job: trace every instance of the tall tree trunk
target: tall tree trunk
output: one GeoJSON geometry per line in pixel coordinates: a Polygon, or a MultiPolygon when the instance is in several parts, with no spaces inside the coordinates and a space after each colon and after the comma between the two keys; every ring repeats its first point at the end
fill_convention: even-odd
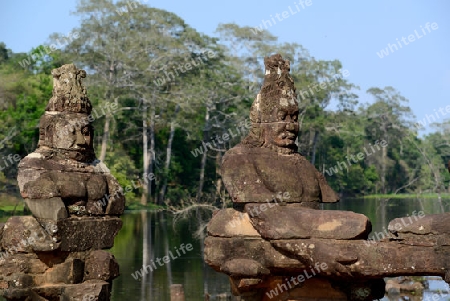
{"type": "MultiPolygon", "coordinates": [[[[111,120],[111,116],[108,114],[106,114],[105,119],[103,136],[102,137],[101,150],[99,160],[103,162],[105,160],[107,147],[108,143],[110,124],[111,120]]],[[[112,87],[113,85],[113,80],[115,69],[114,62],[112,61],[110,65],[109,72],[109,87],[106,93],[106,98],[105,96],[106,101],[114,99],[114,92],[112,87]]]]}
{"type": "MultiPolygon", "coordinates": [[[[147,106],[146,101],[147,100],[143,99],[143,104],[144,102],[142,113],[142,120],[143,128],[142,132],[143,146],[143,169],[144,183],[147,183],[147,181],[145,181],[145,177],[147,177],[149,171],[150,159],[148,155],[148,131],[147,110],[147,106]]],[[[148,201],[148,197],[149,193],[148,188],[148,184],[147,185],[143,185],[143,192],[142,194],[140,203],[143,205],[147,205],[148,201]]]]}
{"type": "Polygon", "coordinates": [[[153,173],[154,162],[155,158],[155,148],[154,127],[154,123],[155,113],[154,106],[151,106],[150,119],[150,128],[148,122],[148,108],[147,104],[144,99],[143,113],[142,111],[143,127],[143,175],[144,179],[143,192],[141,198],[141,204],[146,206],[151,198],[152,190],[152,183],[149,179],[149,174],[153,173]],[[150,139],[150,148],[147,146],[150,139]]]}
{"type": "MultiPolygon", "coordinates": [[[[154,133],[155,127],[155,109],[153,105],[151,110],[150,131],[150,147],[149,154],[151,159],[150,162],[148,172],[153,173],[155,172],[155,162],[156,158],[155,147],[155,131],[154,133]]],[[[152,195],[152,183],[149,179],[146,183],[147,183],[148,198],[146,199],[151,199],[152,195]]],[[[148,178],[148,173],[147,175],[147,180],[148,178]]]]}
{"type": "Polygon", "coordinates": [[[222,154],[221,152],[217,152],[216,157],[216,178],[217,176],[216,185],[216,189],[214,199],[214,201],[218,201],[218,197],[220,202],[220,199],[222,187],[221,168],[222,158],[222,154]]]}
{"type": "Polygon", "coordinates": [[[198,202],[199,201],[201,197],[203,189],[204,184],[205,170],[207,155],[208,149],[206,146],[206,142],[209,136],[208,134],[209,124],[210,114],[208,106],[206,108],[205,120],[205,124],[203,134],[203,142],[205,142],[204,151],[202,157],[201,163],[200,170],[199,184],[196,198],[198,202]]]}
{"type": "Polygon", "coordinates": [[[105,120],[103,132],[101,146],[101,150],[99,158],[99,160],[103,162],[105,160],[107,147],[109,134],[110,122],[110,118],[112,118],[108,115],[106,115],[105,118],[105,120]]]}
{"type": "Polygon", "coordinates": [[[177,105],[175,109],[174,117],[173,118],[170,127],[170,133],[166,150],[166,160],[164,168],[164,174],[163,183],[160,189],[159,198],[159,202],[157,203],[161,204],[164,202],[166,190],[167,189],[168,177],[170,166],[172,150],[172,145],[174,137],[176,126],[176,116],[179,110],[179,106],[177,105]]]}
{"type": "Polygon", "coordinates": [[[388,148],[384,147],[382,149],[382,170],[381,174],[382,188],[382,193],[385,194],[386,194],[386,167],[387,161],[386,163],[387,153],[387,149],[388,148]]]}
{"type": "Polygon", "coordinates": [[[201,198],[204,184],[205,173],[205,169],[207,158],[208,149],[205,147],[204,153],[202,155],[200,171],[199,182],[197,194],[196,198],[197,202],[199,202],[201,198]]]}
{"type": "Polygon", "coordinates": [[[311,160],[311,164],[315,165],[316,150],[318,142],[318,138],[320,133],[316,130],[314,135],[313,142],[312,151],[311,160]]]}

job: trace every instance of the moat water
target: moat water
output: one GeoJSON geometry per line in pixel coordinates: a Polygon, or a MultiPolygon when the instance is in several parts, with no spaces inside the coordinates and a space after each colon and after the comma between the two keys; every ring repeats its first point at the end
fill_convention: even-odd
{"type": "MultiPolygon", "coordinates": [[[[206,223],[211,215],[204,212],[196,212],[187,218],[174,221],[174,217],[171,213],[163,212],[143,212],[127,212],[122,216],[123,226],[115,240],[115,246],[110,250],[119,262],[121,275],[113,281],[111,301],[145,301],[149,300],[160,301],[170,301],[169,288],[171,284],[182,284],[185,292],[186,301],[198,301],[205,300],[205,294],[209,294],[211,301],[218,295],[231,295],[228,277],[213,270],[203,262],[203,238],[195,235],[201,225],[206,223]],[[149,269],[140,276],[134,273],[142,269],[144,263],[154,267],[153,272],[149,269]]],[[[450,211],[450,200],[423,199],[425,200],[407,199],[383,201],[372,199],[345,199],[336,204],[326,204],[323,209],[336,210],[346,210],[364,214],[371,220],[373,227],[372,233],[381,233],[385,231],[390,220],[400,217],[410,216],[421,211],[425,214],[432,214],[450,211]]],[[[439,300],[450,300],[450,289],[446,283],[434,277],[428,280],[429,288],[425,290],[422,296],[400,297],[382,300],[439,300]]]]}
{"type": "MultiPolygon", "coordinates": [[[[213,270],[203,262],[203,240],[193,236],[198,230],[200,225],[208,220],[199,221],[195,215],[183,220],[173,223],[173,215],[162,212],[127,212],[123,217],[124,225],[115,241],[115,246],[111,251],[120,263],[121,276],[113,282],[112,301],[126,300],[130,301],[147,300],[170,301],[169,288],[171,284],[183,284],[187,301],[195,301],[204,300],[205,294],[210,294],[212,301],[216,295],[231,295],[229,282],[226,276],[213,270]],[[163,265],[156,264],[157,269],[136,280],[131,274],[141,269],[145,260],[148,264],[152,259],[155,263],[158,258],[163,265]],[[181,244],[192,244],[192,250],[184,254],[180,251],[179,257],[174,250],[180,249],[181,244]],[[175,258],[171,260],[166,265],[162,260],[170,250],[175,258]]],[[[373,226],[372,233],[381,233],[385,231],[390,220],[400,217],[410,216],[421,211],[425,214],[441,213],[450,211],[450,200],[424,199],[426,200],[407,199],[383,201],[372,199],[347,199],[335,204],[326,204],[323,209],[336,210],[346,210],[364,214],[370,218],[373,226]]],[[[433,300],[448,300],[450,296],[450,290],[444,281],[429,280],[430,289],[436,292],[440,290],[442,298],[433,300]]],[[[432,291],[426,290],[423,296],[415,296],[421,300],[429,296],[431,301],[432,291]]]]}

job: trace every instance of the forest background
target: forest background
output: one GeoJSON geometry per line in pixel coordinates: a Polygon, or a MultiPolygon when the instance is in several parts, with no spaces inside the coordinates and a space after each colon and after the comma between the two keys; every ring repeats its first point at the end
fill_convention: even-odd
{"type": "Polygon", "coordinates": [[[134,188],[126,195],[129,206],[169,205],[180,206],[191,202],[212,203],[224,201],[227,195],[220,178],[220,163],[225,151],[237,144],[245,136],[249,126],[249,108],[261,86],[264,75],[263,58],[277,52],[291,61],[291,73],[296,86],[300,111],[299,121],[300,131],[298,141],[299,151],[323,173],[332,187],[343,196],[362,196],[382,194],[441,194],[449,192],[450,178],[445,164],[450,159],[449,122],[443,118],[450,110],[450,106],[434,109],[417,121],[404,95],[393,87],[372,87],[365,92],[371,99],[370,103],[360,103],[357,85],[352,83],[349,70],[338,60],[320,60],[311,55],[307,49],[296,43],[282,43],[266,29],[242,26],[233,23],[219,24],[214,37],[197,32],[174,13],[151,7],[140,1],[100,1],[79,1],[76,12],[82,22],[68,34],[52,34],[47,44],[37,45],[28,53],[13,53],[4,43],[0,43],[0,125],[0,190],[7,196],[19,196],[16,181],[18,159],[35,150],[37,145],[39,120],[51,95],[52,85],[51,70],[71,62],[88,73],[85,84],[94,107],[95,148],[98,158],[106,163],[123,187],[130,186],[134,188]],[[419,135],[419,130],[427,125],[433,129],[425,135],[419,135]]]}

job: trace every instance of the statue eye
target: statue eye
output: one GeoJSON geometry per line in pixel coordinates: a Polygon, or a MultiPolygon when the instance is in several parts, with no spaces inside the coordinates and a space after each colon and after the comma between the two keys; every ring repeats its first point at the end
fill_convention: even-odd
{"type": "Polygon", "coordinates": [[[81,132],[82,132],[83,135],[89,135],[89,128],[88,127],[84,127],[81,132]]]}
{"type": "Polygon", "coordinates": [[[295,114],[292,116],[292,120],[295,121],[299,120],[298,119],[298,115],[296,114],[295,114]]]}
{"type": "Polygon", "coordinates": [[[286,113],[284,112],[278,112],[278,116],[279,120],[283,121],[283,119],[284,121],[286,117],[286,113]]]}

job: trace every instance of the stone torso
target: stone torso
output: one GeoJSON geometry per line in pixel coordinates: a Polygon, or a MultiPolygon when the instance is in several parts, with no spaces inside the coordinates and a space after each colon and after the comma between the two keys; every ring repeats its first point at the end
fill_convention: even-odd
{"type": "Polygon", "coordinates": [[[240,144],[228,151],[224,157],[222,166],[224,182],[235,203],[265,202],[278,201],[277,195],[288,193],[289,198],[283,198],[283,202],[294,203],[301,203],[306,206],[311,208],[315,208],[319,201],[332,201],[334,193],[328,196],[332,191],[327,184],[322,182],[323,176],[304,157],[297,153],[287,155],[279,154],[268,148],[250,147],[240,144]],[[326,199],[322,198],[326,195],[326,199]]]}

